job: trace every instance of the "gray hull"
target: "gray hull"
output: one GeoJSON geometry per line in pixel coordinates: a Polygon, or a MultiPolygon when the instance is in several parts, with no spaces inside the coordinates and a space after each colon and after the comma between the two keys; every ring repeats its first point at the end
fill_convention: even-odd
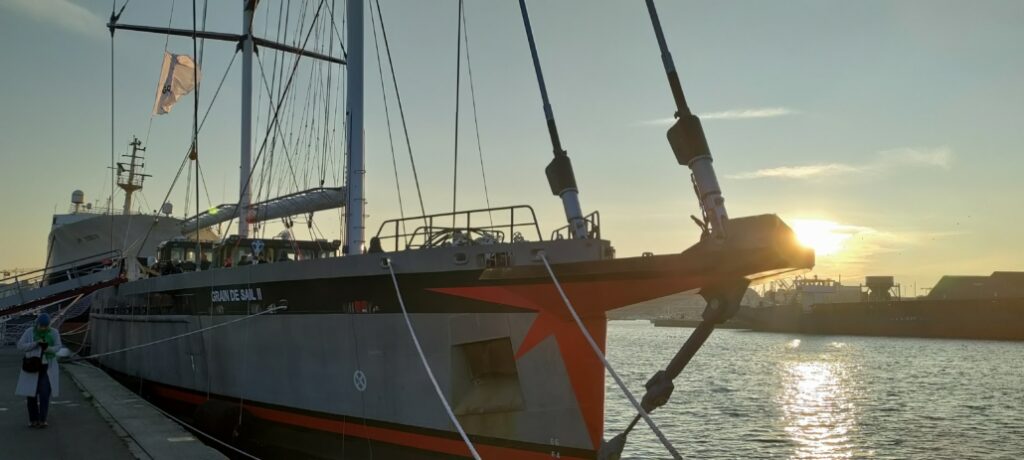
{"type": "MultiPolygon", "coordinates": [[[[288,303],[288,309],[144,348],[100,357],[99,363],[117,375],[150,389],[145,393],[202,407],[207,399],[239,405],[253,418],[294,429],[320,431],[332,437],[349,436],[349,442],[379,442],[444,455],[469,455],[434,391],[408,331],[387,271],[380,266],[381,254],[342,258],[250,266],[165,276],[135,281],[101,292],[91,317],[92,352],[103,353],[176,336],[238,319],[272,305],[288,303]],[[368,279],[373,288],[345,296],[347,281],[365,285],[368,279]],[[321,290],[322,294],[300,298],[308,290],[321,290]]],[[[528,264],[533,249],[544,248],[551,258],[576,262],[600,260],[605,244],[563,242],[441,249],[392,254],[411,320],[435,376],[462,425],[486,458],[575,457],[592,457],[602,425],[603,375],[600,364],[587,349],[569,351],[600,376],[589,383],[589,400],[578,399],[575,384],[564,361],[565,348],[553,335],[524,350],[524,342],[540,313],[532,311],[471,302],[455,296],[437,294],[452,301],[451,306],[417,294],[424,282],[444,287],[479,278],[482,269],[471,262],[454,268],[451,262],[457,252],[474,262],[479,254],[505,249],[515,254],[510,262],[528,264]]],[[[604,319],[586,321],[603,343],[604,319]]],[[[293,445],[297,452],[320,456],[324,454],[293,445]]],[[[281,444],[290,444],[289,436],[281,436],[281,444]]]]}

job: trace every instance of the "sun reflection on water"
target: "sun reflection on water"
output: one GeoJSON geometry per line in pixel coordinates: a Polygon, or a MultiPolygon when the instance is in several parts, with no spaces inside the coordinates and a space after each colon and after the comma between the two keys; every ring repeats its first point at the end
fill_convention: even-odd
{"type": "Polygon", "coordinates": [[[855,407],[851,400],[849,379],[845,368],[839,363],[819,361],[783,363],[783,386],[780,398],[786,432],[795,445],[794,458],[852,458],[854,454],[850,435],[855,426],[855,407]]]}

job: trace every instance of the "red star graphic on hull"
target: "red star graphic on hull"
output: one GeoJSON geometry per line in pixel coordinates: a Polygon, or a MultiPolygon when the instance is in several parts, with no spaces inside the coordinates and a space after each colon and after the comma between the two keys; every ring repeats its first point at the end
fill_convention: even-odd
{"type": "MultiPolygon", "coordinates": [[[[523,356],[549,337],[554,336],[594,448],[598,448],[602,440],[604,397],[604,366],[593,352],[552,283],[444,288],[429,289],[435,292],[536,311],[537,315],[516,352],[517,359],[523,356]]],[[[688,278],[666,277],[643,279],[571,282],[563,283],[563,288],[593,338],[603,352],[605,348],[606,328],[605,311],[695,288],[705,280],[694,277],[688,278]]]]}

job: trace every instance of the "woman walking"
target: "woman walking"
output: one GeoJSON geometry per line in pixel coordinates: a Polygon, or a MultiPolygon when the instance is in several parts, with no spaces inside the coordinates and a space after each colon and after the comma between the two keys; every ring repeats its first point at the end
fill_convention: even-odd
{"type": "Polygon", "coordinates": [[[18,380],[15,395],[26,396],[31,427],[36,428],[46,428],[50,398],[59,396],[59,370],[56,354],[62,347],[59,331],[50,327],[50,316],[44,312],[37,319],[35,326],[26,330],[17,343],[18,349],[24,353],[23,366],[18,380]]]}

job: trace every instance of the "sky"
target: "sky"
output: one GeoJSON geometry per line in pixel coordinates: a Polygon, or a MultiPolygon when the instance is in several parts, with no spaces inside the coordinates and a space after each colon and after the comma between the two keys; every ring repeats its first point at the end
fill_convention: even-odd
{"type": "MultiPolygon", "coordinates": [[[[659,1],[662,22],[691,108],[702,117],[730,216],[777,213],[822,251],[813,274],[857,281],[865,275],[894,275],[907,289],[931,287],[943,274],[987,274],[995,270],[1024,270],[1022,152],[1024,109],[1024,1],[746,1],[659,1]]],[[[529,1],[537,43],[562,141],[574,163],[584,211],[600,210],[603,237],[612,241],[619,256],[681,251],[698,240],[699,231],[688,216],[699,213],[685,167],[677,165],[664,136],[674,110],[647,13],[640,1],[529,1]]],[[[104,27],[111,3],[91,0],[0,0],[0,180],[0,268],[42,266],[51,215],[68,211],[70,191],[81,188],[89,201],[105,201],[110,191],[110,36],[104,27]]],[[[481,155],[492,205],[531,204],[545,233],[565,223],[559,200],[551,195],[543,172],[551,152],[517,1],[466,1],[465,11],[480,139],[478,151],[463,58],[458,199],[461,208],[484,207],[481,155]]],[[[456,62],[457,1],[381,0],[427,213],[451,210],[456,62]]],[[[163,51],[192,54],[192,40],[119,31],[115,38],[115,145],[120,155],[133,134],[147,140],[147,181],[139,209],[152,212],[167,193],[191,136],[192,96],[186,96],[169,115],[150,117],[163,51]]],[[[237,199],[240,79],[231,44],[206,43],[200,107],[203,111],[221,77],[225,81],[199,137],[205,185],[200,207],[237,199]]],[[[399,210],[375,50],[368,34],[365,71],[368,235],[399,210]]],[[[191,28],[191,2],[133,0],[120,22],[191,28]]],[[[413,181],[390,87],[388,98],[406,216],[417,213],[413,181]]],[[[210,2],[208,29],[236,33],[241,27],[241,1],[210,2]]],[[[257,35],[271,37],[281,3],[263,2],[257,14],[257,35]]],[[[338,212],[322,212],[315,218],[320,235],[339,237],[338,212]]],[[[178,215],[185,214],[183,181],[169,193],[178,215]]],[[[337,145],[328,161],[327,185],[337,185],[337,145]]],[[[308,160],[297,165],[303,184],[316,179],[308,160]]],[[[340,25],[344,1],[334,0],[332,9],[340,25]]],[[[297,25],[302,2],[288,2],[297,25]]],[[[265,49],[260,58],[269,69],[275,53],[265,49]]],[[[343,88],[335,76],[331,95],[343,88]]]]}

